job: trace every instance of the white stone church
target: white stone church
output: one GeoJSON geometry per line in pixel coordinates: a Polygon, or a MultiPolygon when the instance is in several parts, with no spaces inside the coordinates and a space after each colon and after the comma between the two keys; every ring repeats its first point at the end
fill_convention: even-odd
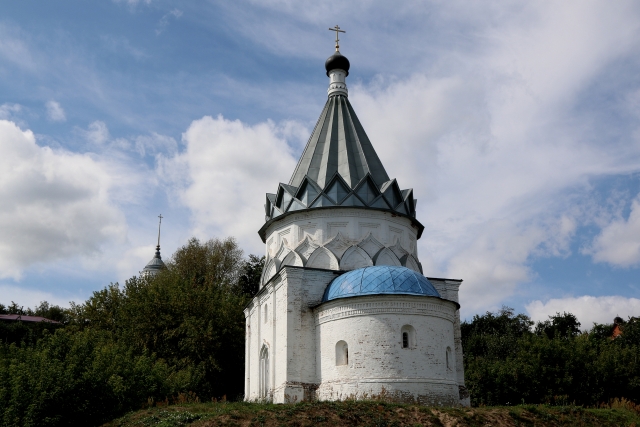
{"type": "Polygon", "coordinates": [[[416,202],[412,189],[401,190],[396,180],[389,177],[349,102],[345,79],[349,73],[350,63],[336,45],[336,52],[324,63],[330,82],[327,102],[288,184],[280,183],[276,193],[266,195],[266,221],[258,233],[266,244],[266,261],[259,292],[246,308],[245,400],[269,400],[278,403],[317,399],[328,400],[382,396],[389,400],[435,405],[469,405],[468,393],[464,385],[458,293],[461,280],[424,277],[416,245],[425,227],[416,219],[416,202]]]}

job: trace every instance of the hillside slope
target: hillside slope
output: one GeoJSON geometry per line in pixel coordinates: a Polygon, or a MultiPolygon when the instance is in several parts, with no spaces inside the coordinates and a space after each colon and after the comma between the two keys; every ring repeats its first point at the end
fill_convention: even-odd
{"type": "Polygon", "coordinates": [[[633,427],[640,426],[640,414],[631,403],[612,409],[586,409],[579,407],[551,407],[540,405],[527,405],[508,407],[459,408],[433,408],[414,405],[404,405],[375,402],[323,402],[282,405],[247,403],[198,403],[145,409],[131,413],[102,427],[139,427],[148,426],[171,427],[189,426],[198,427],[229,426],[373,426],[397,426],[484,427],[529,426],[544,427],[567,426],[626,426],[633,427]]]}

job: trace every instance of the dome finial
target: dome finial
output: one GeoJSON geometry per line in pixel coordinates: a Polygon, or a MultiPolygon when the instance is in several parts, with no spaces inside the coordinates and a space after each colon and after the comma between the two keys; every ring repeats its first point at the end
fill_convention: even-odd
{"type": "Polygon", "coordinates": [[[335,44],[336,51],[339,51],[339,32],[346,33],[346,31],[340,29],[339,25],[337,25],[333,28],[329,28],[330,31],[335,31],[336,35],[336,41],[335,39],[336,45],[335,44]]]}

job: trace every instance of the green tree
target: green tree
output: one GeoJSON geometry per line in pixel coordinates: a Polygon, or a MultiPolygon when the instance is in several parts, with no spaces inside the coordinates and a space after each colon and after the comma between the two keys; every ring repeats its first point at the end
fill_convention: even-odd
{"type": "Polygon", "coordinates": [[[258,291],[261,277],[265,261],[265,257],[260,257],[253,255],[249,255],[249,257],[243,264],[241,274],[238,281],[241,292],[250,297],[253,297],[258,291]]]}
{"type": "Polygon", "coordinates": [[[192,381],[189,389],[204,397],[227,395],[232,398],[243,392],[244,353],[244,318],[243,309],[249,300],[240,279],[246,272],[247,261],[243,259],[243,253],[233,238],[223,239],[213,239],[203,243],[194,238],[178,250],[166,264],[167,268],[155,276],[132,277],[121,289],[117,283],[95,293],[84,305],[74,307],[75,325],[106,330],[116,333],[117,339],[129,345],[139,353],[147,352],[160,358],[179,371],[190,370],[192,381]]]}
{"type": "Polygon", "coordinates": [[[556,313],[556,315],[550,316],[548,320],[542,322],[538,322],[535,329],[535,333],[539,335],[543,334],[552,339],[556,336],[568,338],[577,336],[580,332],[581,323],[577,320],[576,316],[570,313],[562,312],[564,314],[556,313]]]}

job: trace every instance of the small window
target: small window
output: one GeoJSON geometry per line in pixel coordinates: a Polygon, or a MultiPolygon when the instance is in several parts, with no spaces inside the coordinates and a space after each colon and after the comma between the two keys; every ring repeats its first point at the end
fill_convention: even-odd
{"type": "Polygon", "coordinates": [[[446,367],[448,371],[452,371],[452,364],[451,348],[449,347],[447,347],[446,352],[446,367]]]}
{"type": "Polygon", "coordinates": [[[336,366],[343,366],[348,365],[348,346],[346,342],[341,340],[336,345],[336,366]]]}
{"type": "Polygon", "coordinates": [[[268,320],[268,306],[266,303],[264,306],[264,322],[266,323],[268,320]]]}
{"type": "Polygon", "coordinates": [[[411,349],[416,348],[416,344],[415,329],[410,325],[406,325],[401,328],[401,336],[402,340],[401,343],[403,349],[411,349]]]}

